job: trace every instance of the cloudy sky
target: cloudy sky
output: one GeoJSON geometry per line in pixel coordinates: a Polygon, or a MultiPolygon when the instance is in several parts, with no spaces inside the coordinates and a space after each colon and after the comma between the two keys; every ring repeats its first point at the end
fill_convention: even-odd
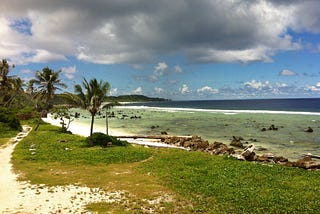
{"type": "Polygon", "coordinates": [[[17,67],[11,73],[27,80],[33,78],[36,71],[48,66],[55,70],[62,70],[61,77],[69,86],[68,90],[72,92],[74,83],[79,83],[84,79],[96,78],[108,81],[111,85],[110,95],[133,94],[170,98],[175,100],[206,99],[280,98],[285,97],[320,97],[320,0],[156,0],[24,0],[1,0],[0,9],[0,58],[6,58],[17,67]]]}

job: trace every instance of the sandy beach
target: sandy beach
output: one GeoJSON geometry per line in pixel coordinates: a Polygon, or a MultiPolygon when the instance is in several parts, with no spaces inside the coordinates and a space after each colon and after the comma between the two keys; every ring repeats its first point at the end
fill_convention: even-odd
{"type": "MultiPolygon", "coordinates": [[[[120,136],[120,140],[125,140],[132,144],[154,147],[176,148],[185,149],[184,147],[178,147],[171,145],[161,143],[159,139],[153,139],[133,138],[129,138],[125,137],[121,138],[121,136],[134,136],[135,134],[127,132],[112,129],[110,130],[109,128],[109,135],[116,136],[120,136]]],[[[89,136],[90,132],[90,124],[82,123],[78,121],[72,121],[70,125],[68,130],[75,134],[86,137],[89,136]]],[[[61,126],[60,123],[61,121],[58,119],[54,119],[49,113],[47,118],[42,118],[43,121],[51,124],[57,126],[61,126]]],[[[99,132],[106,133],[106,130],[100,126],[96,126],[98,127],[94,127],[94,132],[99,132]]]]}

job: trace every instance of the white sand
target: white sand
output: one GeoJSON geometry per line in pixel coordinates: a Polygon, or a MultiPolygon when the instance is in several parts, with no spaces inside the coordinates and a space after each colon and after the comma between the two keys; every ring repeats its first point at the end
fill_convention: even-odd
{"type": "MultiPolygon", "coordinates": [[[[187,150],[183,147],[179,147],[162,143],[161,143],[159,139],[152,139],[134,138],[136,139],[130,138],[121,138],[119,139],[125,140],[132,144],[135,144],[153,147],[178,148],[187,150]]],[[[90,126],[89,124],[81,123],[77,121],[72,121],[68,130],[72,132],[74,134],[76,134],[87,137],[90,133],[90,126]]],[[[49,113],[47,118],[42,118],[42,120],[53,125],[57,126],[61,126],[60,121],[61,123],[60,119],[53,119],[49,113]]],[[[110,130],[109,128],[109,134],[113,136],[133,136],[134,134],[122,131],[116,130],[110,130]]],[[[94,131],[92,132],[99,132],[106,133],[106,129],[99,127],[94,127],[94,131]]]]}
{"type": "Polygon", "coordinates": [[[11,156],[14,149],[18,142],[28,135],[28,134],[32,127],[24,126],[24,131],[18,134],[17,137],[13,138],[5,145],[0,148],[0,213],[60,213],[88,213],[85,209],[85,205],[92,202],[116,202],[124,199],[124,193],[119,191],[115,192],[106,192],[98,188],[91,188],[74,185],[49,187],[44,185],[32,185],[27,182],[23,182],[17,181],[18,176],[12,172],[11,156]]]}

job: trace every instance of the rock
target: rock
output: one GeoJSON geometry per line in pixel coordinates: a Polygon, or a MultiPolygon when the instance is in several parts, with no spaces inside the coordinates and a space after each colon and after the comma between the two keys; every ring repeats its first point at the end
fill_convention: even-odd
{"type": "Polygon", "coordinates": [[[267,154],[263,154],[262,157],[265,157],[269,159],[272,159],[276,156],[272,153],[265,153],[267,154]]]}
{"type": "Polygon", "coordinates": [[[262,162],[270,162],[269,158],[264,156],[258,156],[257,159],[257,161],[262,162]]]}
{"type": "Polygon", "coordinates": [[[314,130],[310,127],[308,127],[305,131],[305,132],[312,133],[313,131],[314,130]]]}
{"type": "Polygon", "coordinates": [[[320,167],[320,161],[313,161],[311,157],[310,156],[306,156],[296,162],[296,166],[300,168],[309,169],[319,169],[320,167]]]}
{"type": "Polygon", "coordinates": [[[220,142],[214,142],[213,144],[209,144],[206,150],[208,152],[211,154],[219,155],[220,154],[228,154],[230,155],[235,153],[234,149],[232,148],[228,148],[228,146],[227,145],[220,142]]]}
{"type": "Polygon", "coordinates": [[[255,158],[255,153],[252,151],[255,149],[255,145],[254,144],[250,144],[249,146],[245,148],[243,152],[242,151],[241,156],[246,160],[253,161],[255,158]]]}
{"type": "Polygon", "coordinates": [[[161,135],[167,135],[169,134],[165,131],[163,131],[162,130],[161,135]]]}
{"type": "Polygon", "coordinates": [[[235,137],[234,135],[233,138],[233,139],[231,143],[229,144],[232,146],[240,148],[244,148],[243,144],[242,144],[240,139],[235,137]]]}
{"type": "Polygon", "coordinates": [[[199,150],[204,150],[209,146],[209,142],[207,141],[199,141],[195,143],[194,148],[194,149],[199,150]]]}
{"type": "Polygon", "coordinates": [[[272,124],[269,128],[268,130],[272,130],[275,131],[279,129],[277,128],[272,124]]]}
{"type": "Polygon", "coordinates": [[[267,131],[266,128],[262,128],[261,130],[262,132],[267,131]]]}
{"type": "Polygon", "coordinates": [[[284,157],[280,156],[276,157],[273,158],[273,159],[276,163],[283,162],[288,162],[288,159],[284,157]]]}

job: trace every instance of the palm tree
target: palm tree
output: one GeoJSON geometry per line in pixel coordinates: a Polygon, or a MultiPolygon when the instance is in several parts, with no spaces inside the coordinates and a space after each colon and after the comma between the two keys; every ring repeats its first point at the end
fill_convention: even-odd
{"type": "Polygon", "coordinates": [[[75,94],[68,93],[63,95],[64,99],[65,97],[69,103],[76,107],[79,107],[85,109],[89,111],[91,115],[90,137],[91,138],[93,132],[94,118],[96,114],[99,110],[106,95],[110,88],[110,86],[108,82],[103,82],[101,79],[99,82],[95,79],[91,79],[89,83],[85,78],[82,83],[82,87],[80,84],[75,85],[75,94]]]}
{"type": "Polygon", "coordinates": [[[2,59],[0,62],[0,88],[2,91],[5,90],[10,90],[14,88],[14,78],[12,76],[8,76],[8,75],[11,70],[11,68],[13,68],[16,66],[14,65],[10,66],[6,59],[2,59]]]}
{"type": "Polygon", "coordinates": [[[23,84],[23,81],[19,78],[14,77],[16,76],[10,76],[8,75],[11,70],[16,66],[14,65],[10,66],[6,59],[2,59],[1,61],[0,59],[0,98],[1,96],[0,104],[5,106],[6,107],[13,103],[14,100],[17,95],[22,94],[23,90],[22,88],[23,84]]]}
{"type": "Polygon", "coordinates": [[[53,98],[56,90],[61,90],[61,87],[64,88],[68,87],[63,83],[62,83],[59,77],[60,72],[61,74],[61,70],[60,70],[56,72],[48,67],[42,68],[42,72],[38,71],[37,71],[35,75],[36,79],[33,79],[31,82],[37,86],[38,86],[38,90],[35,95],[35,99],[39,99],[45,103],[46,105],[45,109],[47,110],[51,107],[50,102],[53,98]]]}

